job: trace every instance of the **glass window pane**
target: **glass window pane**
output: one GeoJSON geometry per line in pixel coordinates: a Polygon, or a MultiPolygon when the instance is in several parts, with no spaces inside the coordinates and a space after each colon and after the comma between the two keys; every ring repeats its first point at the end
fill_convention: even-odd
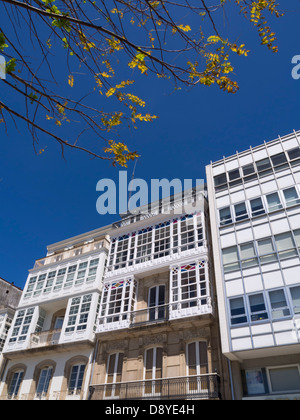
{"type": "Polygon", "coordinates": [[[237,270],[241,267],[239,267],[238,256],[238,251],[236,246],[222,250],[223,256],[223,261],[225,273],[226,272],[237,270]]]}
{"type": "Polygon", "coordinates": [[[215,185],[216,187],[221,185],[226,184],[227,180],[226,174],[221,174],[223,175],[219,175],[215,177],[214,178],[215,185]]]}
{"type": "Polygon", "coordinates": [[[277,255],[275,252],[273,243],[271,239],[268,239],[264,240],[258,241],[258,250],[260,258],[261,264],[269,263],[277,260],[277,255]]]}
{"type": "Polygon", "coordinates": [[[252,216],[255,216],[260,215],[265,213],[265,212],[261,198],[258,198],[250,201],[252,212],[252,216]]]}
{"type": "Polygon", "coordinates": [[[285,153],[282,153],[272,156],[271,157],[272,162],[274,166],[277,166],[282,164],[287,163],[287,159],[285,155],[285,153]]]}
{"type": "Polygon", "coordinates": [[[255,173],[254,165],[252,164],[250,164],[243,167],[243,172],[244,176],[245,176],[255,173]]]}
{"type": "Polygon", "coordinates": [[[232,219],[231,214],[230,207],[226,207],[228,208],[221,209],[220,212],[220,224],[223,225],[229,224],[232,223],[232,219]]]}
{"type": "Polygon", "coordinates": [[[300,229],[296,230],[293,232],[295,237],[296,243],[297,246],[300,247],[300,229]]]}
{"type": "Polygon", "coordinates": [[[282,208],[282,206],[278,193],[273,193],[271,194],[266,196],[268,204],[268,208],[270,212],[271,211],[277,210],[282,208]]]}
{"type": "Polygon", "coordinates": [[[296,250],[295,247],[294,241],[291,233],[285,233],[283,234],[277,235],[275,236],[275,240],[277,248],[280,258],[290,258],[290,257],[298,255],[296,250]]]}
{"type": "Polygon", "coordinates": [[[250,244],[245,244],[240,246],[241,252],[241,259],[248,259],[256,257],[256,255],[253,243],[248,243],[250,244]]]}
{"type": "Polygon", "coordinates": [[[244,302],[243,298],[230,299],[231,322],[232,325],[235,325],[243,323],[247,323],[247,318],[245,310],[244,302]]]}
{"type": "Polygon", "coordinates": [[[262,175],[265,174],[272,172],[271,167],[271,163],[269,159],[270,158],[267,158],[260,161],[256,162],[256,164],[258,172],[262,174],[262,175]]]}
{"type": "Polygon", "coordinates": [[[292,300],[294,313],[296,314],[300,314],[300,286],[298,286],[290,289],[292,300]]]}
{"type": "Polygon", "coordinates": [[[237,169],[232,171],[231,171],[228,173],[229,177],[229,179],[230,181],[240,178],[240,173],[239,169],[237,169]]]}
{"type": "Polygon", "coordinates": [[[293,149],[289,151],[288,152],[289,158],[292,160],[300,157],[300,148],[297,148],[293,149]]]}
{"type": "Polygon", "coordinates": [[[263,295],[262,293],[254,295],[250,296],[249,297],[249,301],[251,313],[251,321],[258,321],[268,319],[268,313],[267,313],[263,295]]]}
{"type": "Polygon", "coordinates": [[[272,392],[281,392],[296,391],[300,390],[300,379],[299,370],[297,366],[293,366],[291,367],[279,368],[273,369],[269,369],[269,373],[272,390],[272,392]]]}
{"type": "Polygon", "coordinates": [[[296,205],[294,204],[299,204],[300,202],[298,195],[298,194],[295,187],[293,187],[283,191],[284,196],[285,196],[286,204],[287,206],[296,205]]]}
{"type": "Polygon", "coordinates": [[[248,215],[245,203],[241,203],[234,206],[235,210],[236,220],[238,221],[243,220],[249,217],[248,216],[248,215]]]}
{"type": "Polygon", "coordinates": [[[272,312],[272,318],[281,318],[290,315],[290,311],[287,305],[287,302],[283,290],[276,290],[274,291],[270,291],[269,294],[272,312]]]}

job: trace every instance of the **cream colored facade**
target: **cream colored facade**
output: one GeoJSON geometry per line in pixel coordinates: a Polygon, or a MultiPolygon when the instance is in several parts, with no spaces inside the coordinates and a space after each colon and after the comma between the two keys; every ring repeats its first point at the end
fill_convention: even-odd
{"type": "Polygon", "coordinates": [[[97,345],[95,362],[91,379],[91,399],[115,400],[120,399],[146,399],[150,400],[171,399],[231,399],[227,362],[221,353],[219,329],[214,286],[213,265],[210,256],[206,198],[202,195],[194,197],[192,210],[187,214],[181,203],[174,203],[173,208],[167,208],[165,212],[158,209],[146,217],[124,219],[110,231],[111,245],[103,287],[97,330],[97,345]]]}

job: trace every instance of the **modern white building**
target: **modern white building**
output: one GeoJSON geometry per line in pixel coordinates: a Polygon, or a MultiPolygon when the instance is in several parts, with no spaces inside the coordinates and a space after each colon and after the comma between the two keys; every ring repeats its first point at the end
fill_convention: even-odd
{"type": "Polygon", "coordinates": [[[33,269],[31,269],[25,287],[3,350],[6,362],[0,386],[0,400],[11,399],[31,400],[38,399],[87,399],[94,349],[96,320],[99,309],[103,274],[109,247],[109,240],[106,234],[106,229],[102,228],[49,246],[46,258],[37,260],[33,269]]]}
{"type": "Polygon", "coordinates": [[[300,399],[300,131],[288,135],[210,164],[207,168],[207,180],[218,302],[222,347],[224,355],[230,359],[234,397],[238,399],[247,398],[278,399],[276,398],[300,399]]]}

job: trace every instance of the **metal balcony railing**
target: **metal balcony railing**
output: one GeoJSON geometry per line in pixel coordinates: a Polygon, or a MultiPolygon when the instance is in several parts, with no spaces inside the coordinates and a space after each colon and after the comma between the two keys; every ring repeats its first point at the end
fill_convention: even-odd
{"type": "Polygon", "coordinates": [[[220,388],[220,378],[218,374],[205,374],[195,376],[157,379],[132,382],[125,382],[110,384],[92,385],[90,388],[90,399],[95,400],[126,400],[137,399],[148,400],[199,399],[207,400],[212,399],[221,399],[220,388]]]}

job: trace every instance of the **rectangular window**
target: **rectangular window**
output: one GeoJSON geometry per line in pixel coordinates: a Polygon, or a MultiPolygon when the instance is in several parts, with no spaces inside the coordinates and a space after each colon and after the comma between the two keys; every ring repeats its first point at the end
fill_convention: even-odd
{"type": "Polygon", "coordinates": [[[279,196],[278,192],[267,195],[266,197],[268,204],[268,208],[269,212],[278,210],[283,208],[279,196]]]}
{"type": "Polygon", "coordinates": [[[233,223],[232,222],[232,219],[230,207],[226,207],[226,208],[220,210],[220,225],[222,226],[233,223]]]}
{"type": "Polygon", "coordinates": [[[8,390],[8,396],[9,398],[13,398],[17,397],[19,390],[21,384],[23,379],[24,373],[24,371],[19,371],[14,373],[8,390]]]}
{"type": "Polygon", "coordinates": [[[260,161],[256,162],[257,170],[259,174],[260,178],[261,177],[265,176],[273,172],[269,158],[267,158],[260,161]]]}
{"type": "Polygon", "coordinates": [[[70,376],[68,389],[69,393],[75,395],[75,394],[79,394],[82,388],[83,380],[85,370],[85,366],[86,365],[83,364],[79,365],[74,365],[72,368],[70,376]]]}
{"type": "Polygon", "coordinates": [[[249,244],[244,244],[240,246],[240,252],[241,256],[242,268],[246,268],[256,266],[258,265],[258,261],[253,243],[247,243],[249,244]]]}
{"type": "Polygon", "coordinates": [[[271,263],[272,262],[277,261],[277,255],[274,249],[274,245],[273,244],[272,239],[267,239],[263,240],[260,240],[256,243],[258,243],[258,251],[260,259],[260,263],[263,264],[271,263]]]}
{"type": "Polygon", "coordinates": [[[300,148],[296,148],[294,149],[293,149],[289,151],[288,150],[288,154],[291,161],[292,160],[300,158],[300,148]]]}
{"type": "Polygon", "coordinates": [[[233,326],[248,322],[245,308],[244,301],[242,297],[238,298],[234,298],[230,300],[230,307],[231,321],[231,325],[233,326]]]}
{"type": "Polygon", "coordinates": [[[37,388],[36,393],[37,396],[41,396],[46,395],[48,391],[49,385],[52,375],[53,368],[52,367],[48,367],[43,369],[42,369],[39,380],[37,388]]]}
{"type": "Polygon", "coordinates": [[[245,166],[241,169],[243,169],[243,173],[245,177],[255,173],[255,169],[253,164],[250,164],[245,166]]]}
{"type": "Polygon", "coordinates": [[[214,178],[215,187],[220,187],[222,185],[227,184],[227,178],[225,172],[224,174],[216,176],[214,178]]]}
{"type": "Polygon", "coordinates": [[[252,217],[257,216],[263,214],[265,214],[265,210],[263,205],[261,197],[256,199],[250,200],[250,202],[252,213],[252,217]]]}
{"type": "Polygon", "coordinates": [[[276,368],[272,368],[268,369],[271,387],[271,392],[294,392],[300,390],[300,381],[299,366],[288,366],[290,367],[276,368]]]}
{"type": "Polygon", "coordinates": [[[275,319],[279,319],[288,316],[290,316],[290,312],[286,299],[284,292],[281,288],[280,290],[270,291],[269,294],[270,302],[272,313],[272,318],[275,319]]]}
{"type": "Polygon", "coordinates": [[[152,228],[147,228],[138,232],[137,243],[137,252],[136,256],[137,258],[136,263],[142,263],[150,260],[151,259],[152,247],[152,228]]]}
{"type": "Polygon", "coordinates": [[[241,203],[234,206],[235,210],[236,221],[240,221],[248,218],[248,213],[246,208],[246,204],[245,203],[241,203]]]}
{"type": "Polygon", "coordinates": [[[299,315],[300,313],[300,286],[296,286],[298,287],[294,287],[290,288],[291,297],[292,297],[293,310],[295,315],[299,315]]]}
{"type": "Polygon", "coordinates": [[[115,267],[116,270],[122,268],[126,267],[126,265],[128,258],[129,238],[128,234],[124,236],[119,238],[118,241],[116,250],[116,254],[115,267]]]}
{"type": "Polygon", "coordinates": [[[293,238],[291,233],[287,232],[289,233],[279,234],[281,235],[275,235],[275,240],[279,256],[280,259],[289,258],[293,257],[298,255],[293,238]]]}
{"type": "Polygon", "coordinates": [[[271,156],[271,158],[273,165],[275,168],[275,172],[282,170],[287,167],[288,167],[288,162],[285,154],[284,152],[273,156],[271,156]]]}
{"type": "Polygon", "coordinates": [[[88,318],[92,297],[91,293],[90,295],[85,295],[81,297],[72,298],[69,313],[67,327],[65,331],[68,332],[74,332],[75,329],[80,330],[85,330],[87,327],[88,318]]]}
{"type": "Polygon", "coordinates": [[[234,170],[233,170],[228,173],[229,179],[231,181],[235,180],[240,178],[240,170],[238,169],[234,170]]]}
{"type": "Polygon", "coordinates": [[[251,321],[253,322],[265,320],[269,318],[267,313],[266,306],[264,301],[264,297],[262,293],[261,293],[249,296],[249,303],[251,315],[251,321]]]}
{"type": "Polygon", "coordinates": [[[293,231],[296,243],[296,245],[299,249],[300,247],[300,229],[297,230],[294,231],[294,233],[293,231]]]}
{"type": "Polygon", "coordinates": [[[106,382],[107,386],[105,388],[105,397],[120,397],[120,385],[116,385],[122,381],[123,358],[123,353],[117,353],[109,355],[107,365],[107,373],[106,382]]]}
{"type": "Polygon", "coordinates": [[[155,227],[155,234],[154,241],[155,239],[154,248],[154,259],[160,258],[170,254],[171,242],[171,226],[170,222],[164,222],[166,223],[161,223],[155,227]]]}
{"type": "Polygon", "coordinates": [[[289,207],[300,203],[300,200],[297,192],[295,187],[291,187],[291,188],[284,190],[283,189],[284,198],[285,196],[286,206],[289,207]]]}
{"type": "Polygon", "coordinates": [[[239,270],[240,268],[239,260],[238,255],[238,250],[236,246],[225,249],[223,249],[222,254],[223,254],[223,258],[224,272],[227,273],[233,271],[239,270]]]}

